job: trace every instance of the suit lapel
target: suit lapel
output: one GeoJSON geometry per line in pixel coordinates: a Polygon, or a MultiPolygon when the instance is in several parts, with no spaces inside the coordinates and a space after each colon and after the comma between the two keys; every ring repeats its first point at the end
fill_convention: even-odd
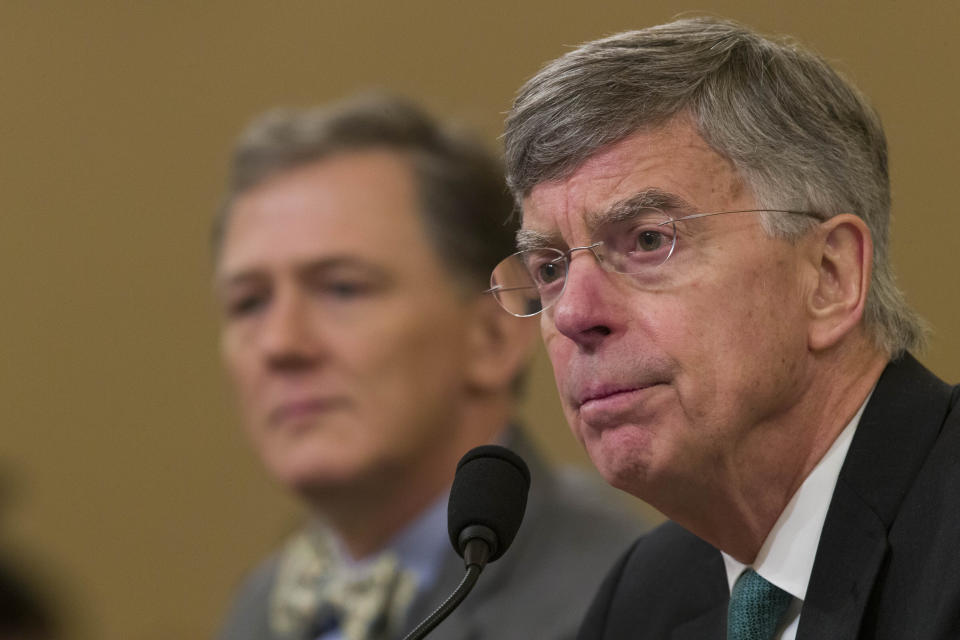
{"type": "Polygon", "coordinates": [[[684,622],[677,626],[673,631],[670,637],[671,640],[700,640],[721,638],[725,635],[728,599],[725,595],[721,602],[698,617],[684,622]]]}
{"type": "Polygon", "coordinates": [[[886,527],[856,493],[838,483],[830,508],[802,610],[797,638],[801,640],[818,640],[825,638],[839,640],[856,638],[866,604],[887,549],[886,527]]]}
{"type": "MultiPolygon", "coordinates": [[[[674,572],[674,579],[683,585],[688,602],[697,603],[695,608],[688,609],[679,617],[671,614],[677,622],[670,632],[670,640],[695,640],[716,639],[725,637],[729,592],[724,565],[721,554],[717,549],[685,530],[681,530],[685,545],[683,555],[688,562],[684,566],[690,569],[685,572],[674,572]]],[[[648,610],[645,615],[652,614],[648,610]]]]}
{"type": "Polygon", "coordinates": [[[886,367],[865,410],[841,471],[827,515],[800,620],[797,640],[816,640],[827,637],[837,640],[856,638],[872,591],[888,548],[887,534],[902,501],[938,435],[950,398],[950,389],[908,354],[886,367]]]}

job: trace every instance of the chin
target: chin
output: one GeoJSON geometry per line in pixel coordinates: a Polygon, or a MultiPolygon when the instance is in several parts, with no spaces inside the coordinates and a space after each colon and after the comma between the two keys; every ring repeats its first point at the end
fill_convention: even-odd
{"type": "Polygon", "coordinates": [[[326,500],[347,497],[357,494],[360,483],[354,475],[345,473],[340,475],[329,470],[320,471],[291,473],[280,481],[293,493],[310,503],[321,504],[326,500]]]}
{"type": "Polygon", "coordinates": [[[298,493],[322,491],[347,486],[355,482],[356,470],[343,456],[338,457],[318,454],[304,448],[295,451],[279,452],[272,455],[268,454],[264,456],[264,463],[270,475],[282,485],[298,493]]]}
{"type": "Polygon", "coordinates": [[[648,431],[637,426],[626,425],[613,429],[607,429],[586,440],[586,448],[591,461],[609,485],[638,497],[638,492],[647,481],[652,461],[654,444],[648,431]]]}

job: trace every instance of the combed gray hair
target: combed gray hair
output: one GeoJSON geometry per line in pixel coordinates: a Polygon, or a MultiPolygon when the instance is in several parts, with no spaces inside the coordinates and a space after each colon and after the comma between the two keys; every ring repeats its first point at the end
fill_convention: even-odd
{"type": "MultiPolygon", "coordinates": [[[[896,284],[888,253],[890,194],[885,135],[877,115],[860,92],[818,56],[789,41],[775,41],[763,37],[736,23],[710,18],[689,18],[642,30],[627,32],[585,44],[546,65],[521,88],[505,123],[507,182],[520,203],[538,183],[566,178],[601,148],[624,139],[641,128],[659,126],[678,116],[690,117],[707,144],[732,162],[763,208],[813,210],[828,217],[846,212],[860,216],[870,229],[874,244],[872,278],[863,321],[878,347],[894,357],[906,350],[924,347],[926,324],[910,309],[896,284]]],[[[811,228],[812,223],[801,216],[762,216],[767,233],[792,240],[811,228]]]]}
{"type": "Polygon", "coordinates": [[[213,223],[212,242],[215,255],[219,255],[233,204],[238,197],[276,175],[345,152],[378,149],[391,150],[409,157],[416,178],[423,222],[434,248],[454,275],[473,292],[486,285],[491,270],[503,256],[512,252],[514,227],[504,223],[513,215],[513,202],[504,181],[502,164],[499,158],[465,130],[433,119],[423,109],[400,97],[377,92],[363,94],[326,107],[272,110],[252,122],[239,138],[233,157],[226,197],[213,223]]]}

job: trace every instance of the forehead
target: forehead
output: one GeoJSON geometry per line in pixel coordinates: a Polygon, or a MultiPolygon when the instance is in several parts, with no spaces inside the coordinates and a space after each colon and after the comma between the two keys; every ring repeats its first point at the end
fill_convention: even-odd
{"type": "Polygon", "coordinates": [[[566,178],[545,182],[535,186],[523,204],[523,229],[535,232],[566,237],[583,235],[615,205],[644,192],[656,193],[672,209],[689,209],[685,212],[726,210],[730,207],[752,203],[753,199],[732,163],[709,146],[687,118],[677,118],[660,127],[641,130],[597,152],[566,178]]]}
{"type": "Polygon", "coordinates": [[[412,167],[405,156],[392,151],[373,150],[341,153],[326,159],[281,173],[241,195],[231,209],[219,258],[218,273],[228,275],[242,270],[316,259],[334,255],[385,262],[432,262],[434,252],[428,242],[419,207],[419,198],[412,167]]]}

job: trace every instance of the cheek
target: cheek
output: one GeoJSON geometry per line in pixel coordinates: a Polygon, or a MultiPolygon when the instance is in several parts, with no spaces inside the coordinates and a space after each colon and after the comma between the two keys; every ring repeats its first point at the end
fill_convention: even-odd
{"type": "Polygon", "coordinates": [[[544,346],[553,370],[555,382],[560,393],[560,400],[568,421],[573,426],[573,419],[572,410],[568,405],[568,399],[562,391],[567,388],[564,375],[571,370],[570,363],[576,355],[576,344],[559,333],[547,319],[543,318],[541,322],[541,330],[544,346]]]}
{"type": "Polygon", "coordinates": [[[365,344],[356,344],[357,354],[351,363],[357,378],[357,392],[369,398],[365,410],[380,416],[380,422],[414,422],[425,419],[426,414],[440,411],[437,406],[448,403],[455,394],[461,377],[463,344],[456,324],[415,322],[406,324],[401,322],[390,328],[384,327],[382,332],[365,344]]]}
{"type": "Polygon", "coordinates": [[[426,384],[425,380],[431,378],[442,378],[459,369],[462,358],[463,346],[457,318],[432,323],[412,322],[405,328],[398,326],[398,332],[389,338],[389,344],[378,354],[380,361],[377,366],[406,386],[420,387],[426,384]]]}
{"type": "Polygon", "coordinates": [[[788,383],[790,365],[801,360],[806,345],[804,334],[800,327],[799,307],[790,282],[775,280],[760,272],[747,273],[736,285],[714,289],[713,295],[701,297],[696,308],[688,308],[683,316],[697,321],[685,323],[682,317],[671,331],[686,331],[686,340],[678,346],[684,350],[684,379],[678,387],[689,400],[686,407],[693,420],[703,419],[705,415],[738,411],[738,398],[758,398],[767,394],[774,388],[788,383]]]}
{"type": "Polygon", "coordinates": [[[258,370],[256,361],[249,349],[245,349],[233,333],[225,332],[221,338],[221,361],[227,376],[231,384],[236,399],[244,408],[254,404],[257,387],[258,370]]]}
{"type": "Polygon", "coordinates": [[[572,357],[575,344],[569,339],[558,331],[555,326],[551,317],[545,313],[540,315],[540,330],[543,343],[549,357],[554,366],[555,372],[558,368],[557,363],[566,362],[572,357]]]}

